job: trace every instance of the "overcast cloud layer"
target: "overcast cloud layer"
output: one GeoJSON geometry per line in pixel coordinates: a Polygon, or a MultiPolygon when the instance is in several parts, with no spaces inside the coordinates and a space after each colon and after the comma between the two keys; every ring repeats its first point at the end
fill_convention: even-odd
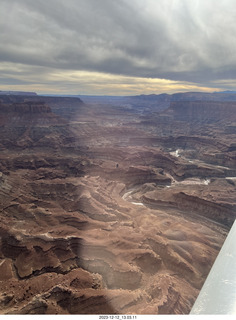
{"type": "MultiPolygon", "coordinates": [[[[64,76],[64,91],[69,90],[69,84],[73,85],[74,90],[80,91],[80,84],[87,82],[81,78],[89,72],[99,74],[104,82],[104,74],[109,74],[108,78],[114,75],[115,82],[118,75],[126,76],[132,79],[139,78],[164,79],[176,81],[201,87],[230,88],[235,85],[236,73],[236,0],[82,0],[0,0],[0,69],[1,75],[0,89],[13,85],[34,85],[42,91],[44,86],[57,84],[63,87],[63,74],[64,76]],[[69,71],[79,73],[68,80],[69,71]]],[[[96,91],[95,87],[88,89],[96,91]]]]}

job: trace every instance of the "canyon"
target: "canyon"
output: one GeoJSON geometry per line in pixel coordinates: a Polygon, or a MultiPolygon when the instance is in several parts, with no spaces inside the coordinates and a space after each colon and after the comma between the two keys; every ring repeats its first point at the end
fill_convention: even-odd
{"type": "Polygon", "coordinates": [[[114,100],[107,98],[82,100],[78,97],[50,97],[27,94],[14,95],[1,93],[0,101],[0,314],[185,314],[189,313],[236,217],[236,103],[234,94],[202,94],[190,93],[174,95],[127,97],[114,100]]]}

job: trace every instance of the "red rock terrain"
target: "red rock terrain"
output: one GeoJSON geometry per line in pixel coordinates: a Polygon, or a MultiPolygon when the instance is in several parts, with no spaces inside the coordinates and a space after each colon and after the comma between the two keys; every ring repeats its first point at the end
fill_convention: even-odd
{"type": "Polygon", "coordinates": [[[0,227],[0,309],[2,314],[188,314],[236,216],[235,159],[235,132],[226,128],[235,126],[232,114],[232,122],[227,114],[234,113],[234,106],[217,102],[214,108],[225,109],[217,119],[211,116],[214,104],[201,102],[200,114],[204,108],[204,121],[196,109],[196,102],[173,103],[166,111],[141,114],[133,108],[100,104],[84,105],[80,99],[56,98],[3,96],[0,106],[0,210],[1,214],[0,227]]]}

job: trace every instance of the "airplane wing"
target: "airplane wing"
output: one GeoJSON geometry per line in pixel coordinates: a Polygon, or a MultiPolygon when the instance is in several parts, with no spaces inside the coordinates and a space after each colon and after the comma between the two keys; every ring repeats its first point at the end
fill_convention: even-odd
{"type": "Polygon", "coordinates": [[[236,221],[235,221],[225,241],[201,290],[190,313],[191,314],[213,314],[222,314],[226,315],[227,314],[231,315],[236,314],[236,221]]]}

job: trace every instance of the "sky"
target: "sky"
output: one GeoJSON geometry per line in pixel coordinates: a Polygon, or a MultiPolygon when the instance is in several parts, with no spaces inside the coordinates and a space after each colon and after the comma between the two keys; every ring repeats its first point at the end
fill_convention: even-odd
{"type": "Polygon", "coordinates": [[[230,0],[41,0],[0,0],[0,90],[34,91],[38,93],[110,95],[124,95],[169,93],[191,91],[203,91],[207,92],[229,90],[236,90],[236,0],[230,0]]]}

